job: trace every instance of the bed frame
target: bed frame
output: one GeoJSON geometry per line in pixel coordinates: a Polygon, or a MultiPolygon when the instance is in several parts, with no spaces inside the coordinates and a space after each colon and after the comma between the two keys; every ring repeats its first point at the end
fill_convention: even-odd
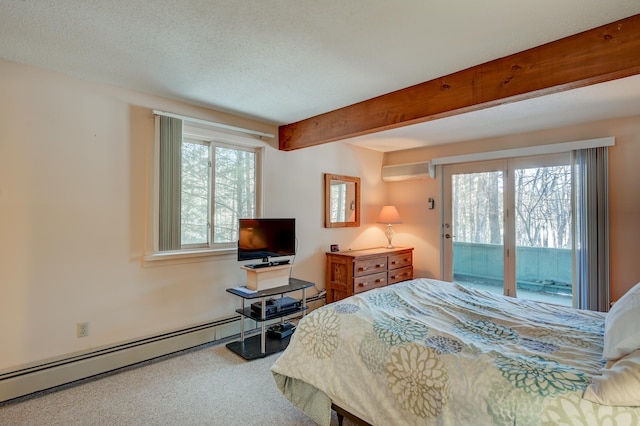
{"type": "Polygon", "coordinates": [[[331,409],[335,411],[337,415],[338,421],[339,426],[343,426],[343,421],[345,417],[359,426],[372,426],[372,425],[363,420],[333,403],[331,405],[331,409]]]}

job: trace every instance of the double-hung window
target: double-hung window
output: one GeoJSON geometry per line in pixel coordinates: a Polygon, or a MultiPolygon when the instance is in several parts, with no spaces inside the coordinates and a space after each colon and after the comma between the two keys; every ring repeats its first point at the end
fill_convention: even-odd
{"type": "Polygon", "coordinates": [[[156,215],[154,237],[154,251],[158,253],[206,251],[235,248],[238,237],[238,219],[258,216],[260,212],[260,175],[261,147],[247,139],[234,136],[172,117],[159,116],[156,128],[158,132],[156,202],[156,215]]]}

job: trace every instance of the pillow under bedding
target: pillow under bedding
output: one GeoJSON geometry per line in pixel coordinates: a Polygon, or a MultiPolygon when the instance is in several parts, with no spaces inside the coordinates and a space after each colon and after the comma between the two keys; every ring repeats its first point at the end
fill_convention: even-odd
{"type": "Polygon", "coordinates": [[[591,384],[586,387],[583,398],[596,403],[604,405],[617,406],[640,406],[640,350],[637,350],[617,361],[608,363],[606,367],[602,369],[602,375],[593,377],[591,384]]]}
{"type": "Polygon", "coordinates": [[[612,307],[605,319],[603,360],[616,360],[635,351],[640,348],[640,310],[640,283],[638,283],[620,298],[612,307]]]}

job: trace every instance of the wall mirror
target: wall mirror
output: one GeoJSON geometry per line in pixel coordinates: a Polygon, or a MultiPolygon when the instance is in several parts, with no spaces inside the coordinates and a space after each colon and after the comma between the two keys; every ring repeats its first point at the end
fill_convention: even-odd
{"type": "Polygon", "coordinates": [[[360,226],[360,178],[355,177],[331,174],[324,174],[325,186],[325,228],[351,227],[356,227],[360,226]]]}

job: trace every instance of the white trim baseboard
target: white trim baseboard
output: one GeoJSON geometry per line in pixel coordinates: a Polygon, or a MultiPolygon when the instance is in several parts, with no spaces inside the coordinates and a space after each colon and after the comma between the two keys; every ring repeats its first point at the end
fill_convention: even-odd
{"type": "MultiPolygon", "coordinates": [[[[10,371],[0,372],[0,403],[23,396],[80,380],[194,347],[239,336],[241,316],[235,315],[228,317],[166,333],[143,338],[56,359],[19,367],[10,371]]],[[[248,336],[258,332],[258,324],[250,318],[244,318],[244,329],[248,336]]],[[[325,295],[324,291],[307,298],[307,303],[320,302],[324,304],[325,295]]],[[[297,313],[286,318],[291,319],[301,316],[297,313]]],[[[268,320],[266,324],[272,324],[280,319],[268,320]]]]}
{"type": "MultiPolygon", "coordinates": [[[[0,375],[0,402],[5,401],[107,372],[169,354],[226,338],[239,334],[240,326],[240,316],[235,316],[179,330],[108,347],[50,362],[44,362],[38,365],[21,368],[0,375]]],[[[252,320],[245,320],[245,330],[255,328],[257,324],[252,320]]]]}

